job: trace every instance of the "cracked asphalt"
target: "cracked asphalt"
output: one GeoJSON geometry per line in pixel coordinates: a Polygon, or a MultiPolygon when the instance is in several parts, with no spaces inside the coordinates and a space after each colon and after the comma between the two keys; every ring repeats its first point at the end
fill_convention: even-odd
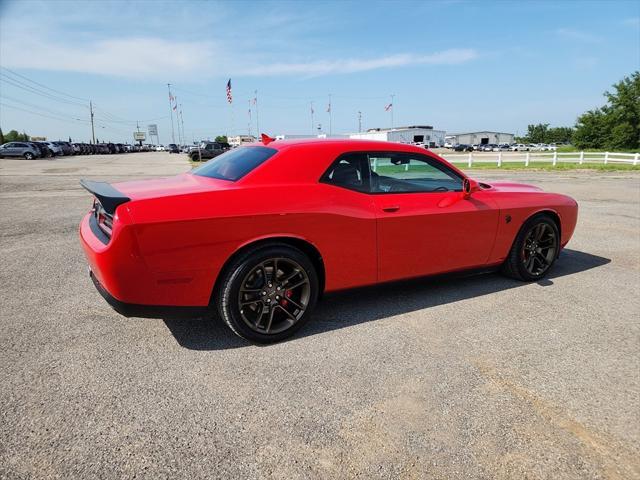
{"type": "Polygon", "coordinates": [[[640,479],[640,176],[638,172],[614,173],[584,172],[478,171],[476,178],[512,179],[575,196],[581,207],[576,233],[547,280],[525,285],[496,274],[417,281],[329,295],[320,303],[311,322],[292,340],[272,346],[250,346],[214,320],[126,319],[113,312],[92,286],[77,236],[77,225],[92,200],[78,185],[80,177],[111,180],[172,175],[190,168],[183,156],[158,153],[62,158],[50,161],[0,160],[0,479],[219,478],[312,478],[640,479]]]}

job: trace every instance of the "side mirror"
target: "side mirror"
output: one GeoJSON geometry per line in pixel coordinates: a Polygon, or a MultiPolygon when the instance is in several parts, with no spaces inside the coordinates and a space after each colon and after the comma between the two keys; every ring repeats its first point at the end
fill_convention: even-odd
{"type": "Polygon", "coordinates": [[[481,189],[480,188],[478,182],[472,179],[466,178],[464,178],[462,188],[464,197],[467,198],[473,195],[471,194],[481,189]]]}

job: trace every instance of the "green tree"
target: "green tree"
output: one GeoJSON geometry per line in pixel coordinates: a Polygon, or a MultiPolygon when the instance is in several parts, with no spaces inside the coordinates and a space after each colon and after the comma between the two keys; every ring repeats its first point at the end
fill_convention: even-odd
{"type": "Polygon", "coordinates": [[[215,139],[216,142],[224,143],[228,143],[228,140],[226,135],[218,135],[220,136],[216,136],[215,139]]]}
{"type": "Polygon", "coordinates": [[[604,94],[608,103],[604,106],[598,109],[588,111],[578,118],[574,138],[574,144],[580,148],[634,149],[640,148],[640,71],[637,71],[613,85],[613,92],[608,91],[604,94]]]}
{"type": "Polygon", "coordinates": [[[591,148],[601,148],[606,142],[607,129],[606,127],[607,119],[602,109],[595,109],[587,112],[579,117],[576,125],[576,129],[573,136],[573,144],[580,149],[591,148]]]}
{"type": "Polygon", "coordinates": [[[544,124],[540,123],[535,125],[530,124],[527,128],[527,133],[525,137],[529,143],[544,143],[549,128],[549,124],[544,124]]]}
{"type": "Polygon", "coordinates": [[[555,127],[553,128],[549,128],[545,137],[544,143],[571,143],[574,129],[570,127],[555,127]]]}
{"type": "Polygon", "coordinates": [[[3,134],[1,127],[0,130],[0,144],[4,144],[5,142],[5,138],[3,134]]]}
{"type": "Polygon", "coordinates": [[[15,130],[10,130],[5,137],[6,142],[10,142],[19,141],[20,134],[15,130]]]}

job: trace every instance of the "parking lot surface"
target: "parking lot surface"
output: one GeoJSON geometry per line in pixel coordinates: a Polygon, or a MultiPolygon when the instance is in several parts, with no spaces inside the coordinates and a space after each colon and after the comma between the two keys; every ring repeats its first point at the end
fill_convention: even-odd
{"type": "Polygon", "coordinates": [[[319,305],[312,320],[293,340],[270,346],[250,346],[214,320],[125,319],[114,312],[92,286],[77,236],[77,226],[92,200],[78,185],[79,178],[112,180],[176,174],[190,169],[185,156],[161,152],[34,161],[0,160],[0,478],[451,478],[640,479],[640,176],[636,173],[480,171],[477,179],[507,178],[575,196],[581,209],[575,236],[547,280],[527,285],[495,274],[414,282],[329,295],[319,305]]]}

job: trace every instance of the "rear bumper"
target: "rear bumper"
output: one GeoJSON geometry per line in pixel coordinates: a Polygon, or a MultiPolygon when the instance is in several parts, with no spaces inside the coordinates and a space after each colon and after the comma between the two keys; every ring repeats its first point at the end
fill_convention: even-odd
{"type": "Polygon", "coordinates": [[[145,305],[122,302],[111,295],[90,270],[89,275],[99,293],[116,312],[128,318],[132,317],[147,318],[178,319],[185,319],[202,317],[208,315],[211,311],[206,307],[183,307],[152,305],[145,305]]]}
{"type": "MultiPolygon", "coordinates": [[[[104,238],[100,238],[101,232],[92,230],[91,214],[87,214],[81,221],[79,230],[80,242],[89,266],[92,278],[107,301],[119,312],[126,316],[149,316],[149,314],[139,315],[144,309],[138,307],[146,307],[150,310],[175,310],[184,309],[188,311],[201,312],[209,309],[210,290],[205,287],[210,283],[205,281],[210,277],[196,276],[197,273],[180,271],[160,271],[151,269],[141,254],[136,236],[131,225],[121,221],[115,226],[112,238],[106,242],[104,238]]],[[[120,207],[116,213],[126,215],[120,207]]]]}

